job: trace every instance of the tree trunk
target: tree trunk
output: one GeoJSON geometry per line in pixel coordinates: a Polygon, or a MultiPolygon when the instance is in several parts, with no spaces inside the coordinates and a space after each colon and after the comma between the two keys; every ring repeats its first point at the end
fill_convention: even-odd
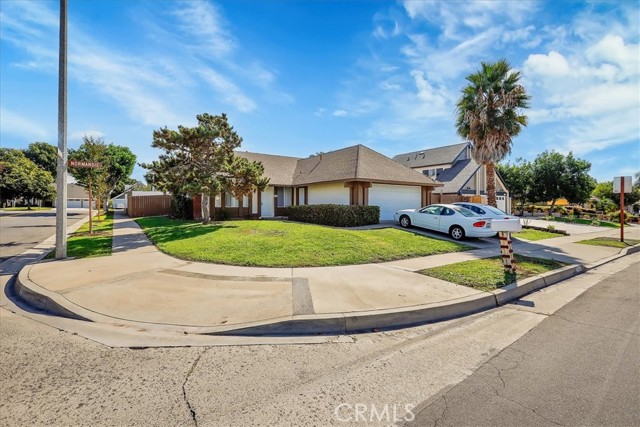
{"type": "Polygon", "coordinates": [[[486,163],[486,172],[488,204],[489,205],[497,208],[496,194],[495,173],[495,163],[486,163]]]}
{"type": "Polygon", "coordinates": [[[210,197],[207,193],[202,193],[201,208],[201,214],[203,223],[209,223],[211,219],[210,216],[210,197]]]}
{"type": "Polygon", "coordinates": [[[549,209],[548,214],[551,215],[552,215],[554,210],[555,204],[557,199],[553,199],[552,202],[552,203],[549,209]]]}

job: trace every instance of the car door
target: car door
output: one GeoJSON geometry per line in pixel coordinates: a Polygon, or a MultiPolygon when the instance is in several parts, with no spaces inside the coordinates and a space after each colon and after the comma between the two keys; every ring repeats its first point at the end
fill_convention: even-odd
{"type": "MultiPolygon", "coordinates": [[[[449,228],[454,224],[456,218],[456,214],[454,210],[446,207],[441,210],[440,215],[439,222],[439,226],[438,230],[444,232],[449,232],[449,228]]],[[[460,225],[462,224],[457,224],[460,225]]]]}
{"type": "Polygon", "coordinates": [[[428,229],[436,231],[439,231],[440,213],[444,207],[441,206],[429,206],[421,209],[417,212],[416,217],[415,225],[428,229]]]}

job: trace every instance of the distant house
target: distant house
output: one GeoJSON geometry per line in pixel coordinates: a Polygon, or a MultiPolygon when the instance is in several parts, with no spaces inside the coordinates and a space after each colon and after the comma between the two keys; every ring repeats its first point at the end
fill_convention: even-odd
{"type": "Polygon", "coordinates": [[[132,186],[122,193],[112,198],[113,208],[116,209],[126,209],[128,205],[128,196],[147,196],[164,195],[168,193],[160,191],[148,191],[134,190],[132,186]]]}
{"type": "MultiPolygon", "coordinates": [[[[89,208],[89,195],[87,191],[81,186],[74,183],[67,183],[67,208],[89,208]]],[[[92,207],[96,207],[95,201],[93,199],[92,207]]],[[[54,206],[55,208],[57,200],[53,201],[54,206]]]]}
{"type": "MultiPolygon", "coordinates": [[[[400,164],[419,172],[444,184],[432,194],[432,203],[451,203],[461,201],[487,202],[486,191],[486,168],[474,161],[471,157],[471,143],[460,143],[452,145],[399,154],[392,158],[400,164]]],[[[497,207],[506,212],[510,212],[511,202],[508,190],[502,178],[496,173],[496,189],[497,207]]]]}
{"type": "MultiPolygon", "coordinates": [[[[269,186],[263,191],[254,191],[250,197],[244,197],[242,201],[236,200],[229,192],[210,201],[212,216],[223,209],[229,217],[268,217],[286,216],[289,206],[311,204],[373,205],[380,206],[380,220],[392,220],[396,210],[420,207],[430,203],[433,190],[442,185],[430,177],[405,167],[385,156],[363,145],[357,145],[342,149],[320,154],[306,158],[302,158],[247,152],[234,153],[251,161],[260,161],[264,167],[264,174],[269,180],[269,186]]],[[[194,202],[194,212],[197,217],[200,211],[200,197],[195,197],[194,202]]]]}

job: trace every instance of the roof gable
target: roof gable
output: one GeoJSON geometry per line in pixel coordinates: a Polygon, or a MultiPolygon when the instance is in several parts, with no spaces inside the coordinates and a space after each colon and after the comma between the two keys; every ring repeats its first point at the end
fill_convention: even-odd
{"type": "Polygon", "coordinates": [[[407,167],[414,168],[453,163],[454,161],[470,143],[467,142],[457,144],[411,152],[397,155],[393,157],[393,160],[407,167]]]}
{"type": "Polygon", "coordinates": [[[264,176],[268,178],[271,185],[282,186],[291,186],[297,163],[300,159],[295,157],[256,153],[235,151],[235,154],[250,161],[260,161],[264,168],[264,176]]]}
{"type": "Polygon", "coordinates": [[[323,182],[350,181],[354,180],[437,186],[441,184],[428,177],[416,171],[412,170],[369,148],[362,145],[357,145],[305,158],[300,158],[245,152],[236,152],[236,154],[252,161],[261,161],[265,169],[264,175],[269,179],[271,185],[282,186],[297,186],[323,182]]]}

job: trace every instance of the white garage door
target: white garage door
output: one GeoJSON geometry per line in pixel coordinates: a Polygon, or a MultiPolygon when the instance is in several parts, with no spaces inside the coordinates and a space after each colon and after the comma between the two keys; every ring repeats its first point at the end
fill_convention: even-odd
{"type": "Polygon", "coordinates": [[[421,188],[417,186],[408,186],[381,184],[373,184],[369,190],[369,205],[380,206],[380,220],[393,220],[394,214],[397,210],[406,209],[415,209],[421,207],[421,188]]]}
{"type": "Polygon", "coordinates": [[[88,201],[84,207],[81,199],[68,199],[67,202],[67,208],[77,208],[88,207],[88,201]]]}

